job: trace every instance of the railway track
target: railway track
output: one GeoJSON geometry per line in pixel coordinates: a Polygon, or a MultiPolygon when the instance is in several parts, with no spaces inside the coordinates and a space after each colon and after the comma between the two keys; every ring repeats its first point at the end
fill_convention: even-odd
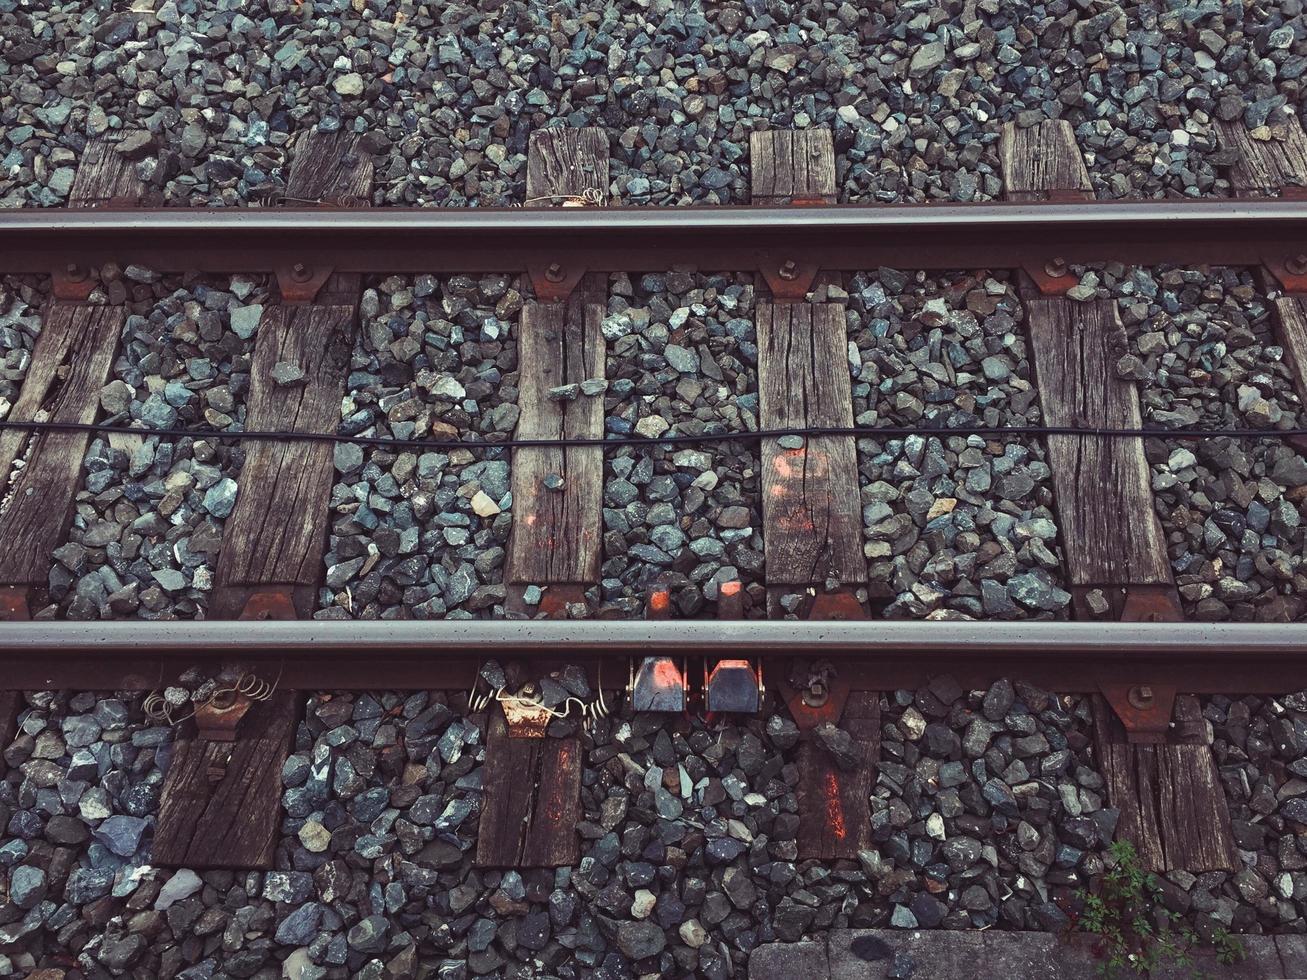
{"type": "MultiPolygon", "coordinates": [[[[1271,694],[1307,687],[1307,637],[1302,604],[1289,586],[1262,623],[1188,623],[1154,498],[1145,440],[1267,439],[1301,448],[1307,429],[1146,428],[1134,382],[1116,369],[1127,347],[1115,301],[1078,296],[1086,263],[1256,266],[1273,305],[1279,341],[1299,399],[1307,401],[1307,198],[1265,175],[1307,177],[1302,141],[1257,143],[1230,129],[1240,199],[1096,203],[1068,125],[1051,123],[1003,134],[1007,201],[967,206],[835,205],[833,144],[824,130],[757,134],[752,144],[755,207],[651,210],[599,207],[608,185],[605,136],[597,130],[544,129],[533,136],[526,197],[570,206],[511,209],[365,209],[372,167],[348,135],[305,133],[295,151],[286,198],[321,206],[203,210],[149,209],[133,171],[106,146],[85,154],[69,210],[0,212],[0,273],[50,274],[52,297],[21,393],[0,427],[0,468],[10,483],[0,517],[0,692],[68,688],[155,691],[159,721],[178,724],[152,860],[170,867],[270,868],[276,859],[283,773],[310,690],[469,691],[459,707],[486,735],[476,865],[486,868],[570,867],[579,863],[584,741],[614,706],[723,717],[782,710],[796,724],[800,860],[855,861],[872,845],[872,792],[880,759],[881,696],[899,690],[943,690],[983,690],[1014,676],[1059,693],[1092,696],[1094,750],[1122,835],[1156,871],[1233,872],[1241,862],[1199,695],[1271,694]],[[1038,440],[1046,453],[1069,616],[1035,604],[1025,610],[1048,623],[902,622],[875,618],[858,456],[862,439],[946,437],[1038,440]],[[314,618],[337,500],[332,477],[340,445],[483,453],[512,458],[510,493],[469,492],[482,518],[511,514],[496,621],[333,622],[314,618]],[[1018,278],[1044,422],[1036,426],[869,426],[855,423],[838,274],[881,266],[910,269],[1011,269],[1018,278]],[[198,438],[240,445],[245,459],[214,563],[206,618],[199,621],[62,622],[49,598],[54,552],[67,542],[91,439],[198,438]],[[518,274],[530,286],[520,314],[516,431],[487,437],[427,427],[425,435],[375,436],[342,431],[342,411],[365,274],[518,274]],[[739,431],[612,433],[604,422],[607,274],[684,266],[756,275],[758,427],[739,431]],[[709,620],[679,618],[668,583],[653,579],[642,604],[597,602],[605,557],[605,453],[733,442],[757,454],[764,570],[754,579],[713,582],[709,620]],[[275,286],[254,335],[244,429],[144,428],[106,419],[99,403],[125,327],[121,271],[265,275],[275,286]],[[829,748],[831,725],[851,736],[846,758],[829,748]]],[[[0,693],[0,737],[12,738],[22,701],[0,693]]]]}

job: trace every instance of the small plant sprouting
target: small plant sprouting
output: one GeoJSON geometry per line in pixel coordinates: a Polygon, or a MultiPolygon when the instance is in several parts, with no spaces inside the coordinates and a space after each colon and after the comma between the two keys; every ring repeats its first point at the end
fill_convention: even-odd
{"type": "MultiPolygon", "coordinates": [[[[1160,890],[1156,877],[1140,868],[1134,847],[1128,841],[1116,841],[1109,848],[1111,866],[1102,876],[1095,892],[1079,892],[1085,907],[1074,924],[1079,930],[1096,935],[1095,952],[1103,958],[1098,971],[1107,979],[1129,975],[1147,976],[1164,967],[1194,968],[1193,951],[1199,944],[1199,937],[1178,916],[1160,903],[1160,890]]],[[[1240,940],[1223,928],[1217,928],[1209,940],[1221,965],[1232,965],[1246,955],[1240,940]]]]}

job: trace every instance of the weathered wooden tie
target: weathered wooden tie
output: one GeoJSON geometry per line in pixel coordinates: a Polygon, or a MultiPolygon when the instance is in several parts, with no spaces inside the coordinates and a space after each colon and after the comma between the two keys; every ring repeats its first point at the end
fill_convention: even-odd
{"type": "Polygon", "coordinates": [[[24,704],[22,693],[17,691],[0,692],[0,782],[6,781],[8,772],[8,765],[4,754],[9,747],[16,733],[19,714],[24,704]]]}
{"type": "MultiPolygon", "coordinates": [[[[586,602],[585,589],[599,581],[603,463],[601,447],[526,447],[513,449],[511,477],[514,521],[504,566],[509,613],[565,617],[570,604],[586,602]],[[527,605],[524,594],[530,585],[544,589],[539,605],[527,605]]],[[[606,348],[601,326],[605,314],[607,276],[546,262],[529,270],[534,297],[524,302],[518,338],[519,385],[517,438],[600,438],[603,434],[603,391],[590,395],[578,388],[573,398],[551,397],[550,390],[605,378],[606,348]]],[[[581,747],[578,736],[557,738],[536,732],[515,737],[497,705],[490,716],[476,864],[489,867],[565,866],[575,863],[580,853],[575,827],[580,807],[581,747]]],[[[534,132],[530,138],[526,189],[528,206],[590,206],[606,202],[609,179],[608,137],[601,128],[569,129],[553,128],[534,132]]]]}
{"type": "MultiPolygon", "coordinates": [[[[1107,779],[1109,803],[1121,811],[1118,836],[1133,842],[1152,870],[1210,870],[1235,867],[1226,801],[1203,726],[1168,725],[1174,693],[1116,666],[1103,679],[1110,701],[1095,696],[1097,751],[1107,779]],[[1117,717],[1130,719],[1129,729],[1117,717]]],[[[1166,540],[1154,507],[1150,472],[1141,438],[1049,435],[1046,440],[1062,543],[1076,617],[1091,618],[1090,595],[1098,590],[1107,601],[1112,619],[1177,621],[1183,616],[1168,560],[1166,540]]],[[[1079,303],[1060,295],[1076,283],[1060,257],[1032,254],[1020,281],[1044,421],[1051,426],[1080,428],[1141,428],[1141,412],[1134,382],[1117,377],[1115,366],[1128,344],[1114,301],[1079,303]]],[[[1092,196],[1090,180],[1068,122],[1048,121],[1025,130],[1005,125],[1000,150],[1009,199],[1022,200],[1092,196]]]]}
{"type": "MultiPolygon", "coordinates": [[[[1221,145],[1234,156],[1229,175],[1234,194],[1240,197],[1257,197],[1278,194],[1307,197],[1307,137],[1296,115],[1284,115],[1274,128],[1263,127],[1256,137],[1241,121],[1218,123],[1221,145]]],[[[1303,405],[1307,407],[1307,243],[1300,243],[1303,251],[1290,254],[1268,253],[1264,258],[1262,281],[1265,290],[1281,293],[1271,302],[1273,320],[1296,393],[1303,405]]],[[[1307,449],[1307,440],[1298,439],[1299,450],[1307,449]]]]}
{"type": "MultiPolygon", "coordinates": [[[[310,618],[322,577],[333,472],[333,445],[325,442],[252,440],[246,444],[237,502],[224,528],[209,611],[212,618],[235,618],[260,612],[287,618],[310,618]]],[[[334,434],[339,425],[342,398],[357,326],[361,277],[295,266],[289,255],[290,267],[278,275],[283,304],[266,306],[259,324],[250,373],[247,425],[250,429],[334,434]],[[278,364],[298,367],[302,380],[278,384],[273,375],[278,364]]],[[[352,134],[309,131],[298,137],[285,192],[290,199],[329,203],[366,202],[372,183],[373,165],[352,134]]]]}
{"type": "MultiPolygon", "coordinates": [[[[867,565],[862,545],[862,526],[855,440],[845,435],[764,440],[761,450],[765,560],[769,617],[785,616],[785,597],[804,596],[799,613],[810,618],[856,618],[866,615],[856,591],[866,585],[867,565]]],[[[767,428],[852,427],[852,400],[843,304],[808,302],[807,289],[822,285],[798,255],[767,256],[758,285],[756,312],[761,426],[767,428]]],[[[782,689],[803,735],[799,751],[799,858],[852,858],[870,843],[869,799],[879,747],[879,697],[874,691],[850,694],[828,670],[813,664],[811,674],[782,689]],[[843,770],[811,734],[819,723],[840,724],[857,742],[863,754],[859,763],[843,770]]],[[[760,206],[835,201],[833,137],[828,129],[759,132],[751,135],[752,202],[760,206]]]]}
{"type": "MultiPolygon", "coordinates": [[[[279,691],[268,701],[255,704],[240,723],[234,743],[203,738],[193,721],[182,724],[162,794],[152,861],[163,866],[265,868],[272,865],[280,820],[281,768],[289,751],[302,702],[295,691],[279,691]]],[[[212,618],[310,618],[323,569],[333,471],[333,446],[326,442],[252,441],[247,444],[236,506],[225,526],[209,611],[212,618]]],[[[247,424],[252,429],[326,433],[336,432],[357,322],[361,277],[292,265],[279,274],[283,304],[265,308],[258,330],[252,362],[247,424]],[[304,377],[293,384],[279,384],[272,375],[280,364],[295,365],[304,377]]],[[[365,204],[371,187],[373,166],[350,133],[303,133],[295,145],[287,187],[288,198],[340,205],[365,204]]]]}
{"type": "MultiPolygon", "coordinates": [[[[33,590],[45,591],[54,551],[62,540],[72,518],[74,498],[81,483],[83,460],[92,436],[86,432],[0,430],[0,574],[0,619],[27,619],[32,611],[33,590]],[[11,484],[14,464],[27,461],[11,484]]],[[[125,291],[119,280],[105,286],[99,295],[107,295],[110,304],[87,305],[98,284],[87,269],[52,269],[52,301],[46,306],[28,372],[19,396],[10,413],[9,420],[93,423],[98,419],[100,391],[108,380],[126,318],[125,291]]],[[[71,207],[144,204],[147,193],[132,164],[115,152],[111,143],[97,140],[88,145],[79,164],[69,199],[71,207]]]]}

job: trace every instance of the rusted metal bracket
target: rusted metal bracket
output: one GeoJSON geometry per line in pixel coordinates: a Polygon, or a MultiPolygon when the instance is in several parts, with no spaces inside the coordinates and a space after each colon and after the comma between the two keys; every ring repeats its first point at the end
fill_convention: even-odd
{"type": "Polygon", "coordinates": [[[799,730],[806,733],[824,722],[839,723],[851,690],[849,681],[840,677],[834,665],[828,662],[819,662],[811,665],[796,661],[789,677],[779,681],[778,687],[799,730]]]}
{"type": "Polygon", "coordinates": [[[840,589],[832,592],[818,592],[813,598],[806,617],[810,620],[845,621],[860,620],[866,618],[866,612],[854,592],[849,589],[840,589]]]}
{"type": "Polygon", "coordinates": [[[568,607],[577,604],[586,605],[585,586],[578,583],[550,584],[543,592],[537,611],[552,619],[568,619],[568,607]]]}
{"type": "Polygon", "coordinates": [[[66,302],[85,303],[94,291],[98,283],[87,268],[70,262],[62,268],[51,270],[51,292],[55,299],[66,302]]]}
{"type": "MultiPolygon", "coordinates": [[[[1293,294],[1307,294],[1307,241],[1297,248],[1281,247],[1274,252],[1266,252],[1262,258],[1262,264],[1270,275],[1276,280],[1283,292],[1293,294]]],[[[1281,199],[1307,201],[1307,187],[1295,185],[1288,185],[1280,188],[1281,199]]]]}
{"type": "Polygon", "coordinates": [[[290,587],[262,589],[251,594],[246,601],[238,618],[245,620],[293,620],[298,619],[290,587]]]}
{"type": "Polygon", "coordinates": [[[537,300],[544,302],[562,302],[567,300],[588,271],[582,266],[565,267],[557,262],[543,262],[541,263],[528,263],[527,274],[537,300]]]}
{"type": "Polygon", "coordinates": [[[313,303],[334,271],[333,266],[312,266],[299,261],[288,265],[278,265],[274,271],[283,304],[290,305],[304,305],[313,303]]]}
{"type": "Polygon", "coordinates": [[[1021,268],[1040,294],[1046,296],[1059,296],[1064,295],[1075,286],[1079,284],[1079,278],[1070,272],[1067,262],[1062,257],[1055,257],[1045,260],[1033,258],[1022,258],[1021,268]]]}
{"type": "MultiPolygon", "coordinates": [[[[1128,681],[1100,679],[1099,689],[1124,728],[1128,742],[1138,744],[1156,744],[1168,741],[1178,688],[1176,684],[1146,680],[1128,681]]],[[[1171,585],[1126,585],[1119,619],[1124,622],[1182,622],[1184,617],[1177,590],[1171,585]]]]}
{"type": "Polygon", "coordinates": [[[803,301],[812,289],[819,270],[818,265],[797,256],[783,256],[764,254],[759,258],[759,273],[764,279],[774,299],[785,301],[803,301]]]}
{"type": "Polygon", "coordinates": [[[1127,586],[1125,598],[1120,618],[1124,622],[1180,622],[1184,620],[1184,613],[1175,587],[1170,585],[1158,586],[1127,586]]]}
{"type": "Polygon", "coordinates": [[[538,700],[535,683],[528,682],[521,687],[515,695],[501,698],[500,703],[504,712],[509,738],[543,738],[553,714],[547,707],[538,700]]]}
{"type": "Polygon", "coordinates": [[[203,740],[217,742],[235,742],[237,735],[237,728],[253,704],[252,700],[246,695],[238,691],[222,691],[206,702],[195,707],[194,716],[198,737],[203,740]]]}
{"type": "Polygon", "coordinates": [[[30,610],[28,600],[29,587],[25,585],[0,586],[0,621],[26,621],[31,619],[30,610]]]}
{"type": "Polygon", "coordinates": [[[1176,684],[1135,684],[1100,680],[1100,691],[1125,729],[1128,742],[1135,744],[1158,744],[1166,742],[1170,730],[1178,688],[1176,684]]]}

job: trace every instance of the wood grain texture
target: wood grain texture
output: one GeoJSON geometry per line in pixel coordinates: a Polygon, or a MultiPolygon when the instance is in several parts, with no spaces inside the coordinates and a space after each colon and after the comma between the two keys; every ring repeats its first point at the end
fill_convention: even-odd
{"type": "MultiPolygon", "coordinates": [[[[326,442],[249,442],[236,505],[226,525],[214,580],[218,586],[269,583],[316,584],[321,574],[333,472],[333,447],[326,442]]],[[[270,307],[263,315],[250,371],[251,384],[246,423],[250,429],[328,433],[338,426],[354,331],[355,308],[351,306],[270,307]],[[274,367],[283,361],[301,366],[306,383],[281,387],[271,378],[274,367]]]]}
{"type": "Polygon", "coordinates": [[[801,130],[773,130],[750,133],[751,202],[756,205],[773,205],[787,203],[793,199],[817,200],[832,204],[837,198],[835,160],[832,133],[827,127],[801,130]]]}
{"type": "Polygon", "coordinates": [[[490,715],[483,780],[484,791],[477,842],[476,865],[484,867],[512,868],[572,866],[579,860],[579,843],[575,828],[581,817],[580,788],[582,753],[578,737],[511,738],[502,710],[496,705],[490,715]]]}
{"type": "MultiPolygon", "coordinates": [[[[82,461],[91,438],[88,433],[64,432],[31,433],[17,430],[0,431],[0,500],[12,489],[12,495],[0,511],[0,537],[7,545],[0,553],[0,583],[16,585],[38,584],[46,579],[53,549],[59,545],[71,517],[73,501],[81,479],[82,461]],[[14,461],[22,457],[30,446],[30,461],[14,483],[9,482],[14,461]]],[[[100,388],[105,384],[119,343],[126,312],[120,308],[92,307],[53,302],[47,306],[24,384],[8,418],[17,421],[35,420],[40,412],[47,421],[94,423],[98,416],[100,388]]],[[[143,201],[147,191],[131,163],[116,153],[112,144],[102,139],[88,142],[75,175],[68,205],[75,207],[95,207],[119,201],[143,201]]]]}
{"type": "Polygon", "coordinates": [[[1285,363],[1291,373],[1295,391],[1302,402],[1307,405],[1307,297],[1296,295],[1283,295],[1274,300],[1272,305],[1273,317],[1280,343],[1283,348],[1285,363]]]}
{"type": "MultiPolygon", "coordinates": [[[[1230,181],[1237,197],[1259,197],[1286,187],[1307,185],[1307,138],[1296,116],[1285,116],[1282,126],[1287,138],[1280,140],[1254,140],[1241,121],[1217,122],[1222,147],[1233,151],[1235,158],[1230,170],[1230,181]]],[[[1274,300],[1272,305],[1273,321],[1295,391],[1302,402],[1307,405],[1307,297],[1286,294],[1274,300]]],[[[1279,284],[1265,271],[1263,277],[1265,287],[1279,290],[1279,284]]]]}
{"type": "MultiPolygon", "coordinates": [[[[0,438],[0,465],[6,473],[14,459],[21,456],[31,440],[31,451],[0,514],[0,584],[38,584],[47,578],[52,552],[59,544],[68,525],[90,435],[83,432],[51,432],[30,433],[8,430],[0,438]]],[[[50,422],[93,423],[97,418],[100,391],[108,378],[126,314],[121,308],[78,306],[54,302],[47,309],[27,377],[11,418],[28,420],[42,410],[50,422]]]]}
{"type": "Polygon", "coordinates": [[[146,203],[147,189],[136,173],[137,162],[128,160],[117,152],[114,144],[103,139],[96,139],[88,143],[79,162],[69,196],[69,206],[86,207],[98,207],[113,203],[146,203]]]}
{"type": "Polygon", "coordinates": [[[806,735],[801,743],[798,761],[800,780],[797,792],[800,817],[797,843],[800,860],[856,859],[858,851],[871,847],[871,819],[869,801],[879,760],[880,726],[879,693],[857,691],[850,693],[839,725],[850,734],[862,749],[862,765],[854,771],[841,770],[829,754],[806,735]]]}
{"type": "MultiPolygon", "coordinates": [[[[603,460],[602,447],[526,447],[513,450],[511,477],[514,523],[507,550],[504,581],[509,585],[589,584],[598,581],[601,548],[603,460]],[[543,480],[552,474],[563,478],[561,490],[546,490],[543,480]]],[[[521,317],[518,344],[519,381],[517,438],[601,438],[603,434],[603,396],[580,396],[572,401],[553,401],[548,395],[550,388],[605,376],[606,347],[602,329],[608,277],[589,273],[565,303],[526,302],[521,317]]],[[[609,167],[607,134],[599,128],[573,129],[553,128],[532,132],[528,154],[527,199],[532,204],[562,203],[586,192],[606,201],[609,167]]]]}
{"type": "MultiPolygon", "coordinates": [[[[1157,873],[1181,869],[1192,873],[1237,869],[1240,864],[1230,828],[1228,805],[1211,750],[1205,740],[1198,744],[1131,745],[1126,740],[1124,730],[1104,698],[1093,697],[1095,751],[1105,779],[1108,803],[1121,811],[1116,837],[1133,843],[1144,867],[1157,873]]],[[[1196,697],[1181,695],[1176,701],[1177,730],[1184,732],[1207,731],[1196,697]]]]}
{"type": "Polygon", "coordinates": [[[9,747],[16,733],[19,713],[24,706],[24,699],[22,693],[17,691],[2,691],[0,695],[0,783],[6,780],[8,768],[3,754],[9,747]]]}
{"type": "MultiPolygon", "coordinates": [[[[817,585],[832,577],[846,584],[866,581],[855,443],[851,436],[810,436],[802,449],[783,449],[774,438],[762,442],[764,541],[767,579],[770,584],[817,585]]],[[[756,311],[761,419],[762,428],[854,425],[842,306],[833,304],[759,303],[756,311]]]]}
{"type": "MultiPolygon", "coordinates": [[[[1108,438],[1074,435],[1049,435],[1046,441],[1070,583],[1074,585],[1141,585],[1170,583],[1171,575],[1164,534],[1154,509],[1150,472],[1141,438],[1108,438]]],[[[1114,302],[1077,303],[1058,297],[1028,300],[1027,318],[1041,403],[1046,423],[1052,426],[1138,428],[1142,423],[1134,382],[1116,377],[1115,364],[1127,350],[1125,333],[1114,302]]]]}
{"type": "Polygon", "coordinates": [[[563,204],[571,197],[592,194],[600,204],[606,203],[609,187],[609,145],[606,131],[601,127],[571,128],[555,127],[533,131],[530,136],[528,152],[526,193],[528,206],[563,204]]]}
{"type": "Polygon", "coordinates": [[[360,148],[358,135],[342,130],[332,133],[309,130],[297,136],[291,156],[292,163],[286,185],[286,197],[301,202],[319,202],[352,206],[369,204],[374,176],[373,162],[360,148]]]}
{"type": "Polygon", "coordinates": [[[1236,196],[1260,196],[1286,187],[1307,185],[1307,138],[1297,116],[1280,114],[1276,129],[1280,138],[1262,140],[1254,139],[1242,120],[1217,121],[1218,137],[1222,149],[1230,152],[1233,158],[1230,168],[1230,181],[1236,196]]]}
{"type": "MultiPolygon", "coordinates": [[[[247,446],[236,505],[224,528],[210,613],[221,618],[239,615],[252,586],[290,586],[301,615],[309,615],[315,586],[321,581],[329,515],[328,506],[333,476],[333,446],[329,443],[252,441],[247,446]]],[[[248,428],[331,434],[337,430],[356,326],[361,276],[333,275],[313,306],[266,306],[259,326],[252,363],[247,418],[248,428]],[[272,377],[272,370],[281,362],[298,365],[304,372],[304,383],[281,387],[272,377]]],[[[353,205],[367,205],[373,180],[373,164],[359,148],[356,134],[310,130],[296,138],[286,192],[289,198],[353,205]]]]}
{"type": "Polygon", "coordinates": [[[1028,200],[1046,197],[1049,191],[1074,191],[1092,195],[1092,186],[1084,160],[1076,143],[1073,127],[1065,120],[1045,120],[1032,127],[1022,128],[1013,123],[1006,123],[1001,130],[999,150],[1005,197],[1012,200],[1028,200]]]}
{"type": "Polygon", "coordinates": [[[280,831],[281,782],[279,773],[289,751],[297,721],[298,695],[286,691],[275,694],[269,701],[254,705],[241,723],[239,739],[229,743],[202,741],[195,736],[193,722],[186,722],[176,741],[161,796],[159,821],[152,852],[152,863],[168,867],[253,869],[271,868],[280,831]],[[210,780],[210,767],[221,767],[223,774],[217,783],[210,780]]]}
{"type": "MultiPolygon", "coordinates": [[[[602,447],[588,447],[528,447],[513,450],[512,481],[514,523],[506,560],[505,581],[509,583],[587,583],[599,580],[603,467],[602,447]],[[553,474],[564,479],[562,490],[547,490],[543,480],[553,474]]],[[[552,401],[547,394],[552,387],[605,377],[605,345],[601,330],[604,311],[601,304],[587,303],[575,294],[567,304],[528,303],[523,312],[519,342],[519,421],[516,438],[600,438],[603,433],[603,397],[581,396],[572,401],[552,401]]]]}

